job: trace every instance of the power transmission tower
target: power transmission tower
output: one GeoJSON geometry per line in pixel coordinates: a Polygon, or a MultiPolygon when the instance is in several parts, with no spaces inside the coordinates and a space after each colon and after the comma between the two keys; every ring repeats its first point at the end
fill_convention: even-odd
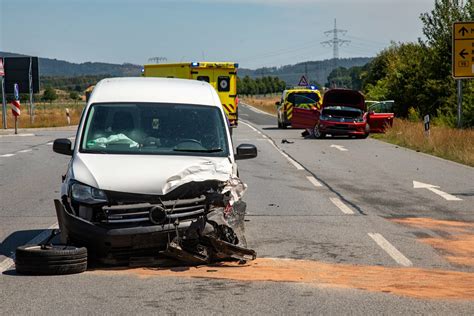
{"type": "Polygon", "coordinates": [[[148,59],[148,62],[153,62],[158,64],[162,61],[167,61],[167,58],[165,57],[152,57],[148,59]]]}
{"type": "Polygon", "coordinates": [[[347,32],[347,30],[338,29],[337,26],[337,22],[335,18],[334,21],[334,29],[324,32],[324,33],[327,37],[329,34],[333,34],[333,39],[331,40],[321,42],[322,45],[326,46],[333,47],[333,69],[337,69],[338,65],[339,53],[339,47],[340,47],[351,42],[348,40],[344,40],[339,38],[338,34],[340,33],[344,36],[347,32]]]}

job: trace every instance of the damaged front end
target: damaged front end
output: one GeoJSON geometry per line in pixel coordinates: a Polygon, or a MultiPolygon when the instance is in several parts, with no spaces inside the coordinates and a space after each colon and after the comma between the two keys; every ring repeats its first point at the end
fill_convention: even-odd
{"type": "Polygon", "coordinates": [[[246,205],[241,199],[246,187],[238,178],[230,178],[227,182],[215,181],[190,182],[182,185],[163,195],[138,194],[109,191],[102,191],[103,201],[88,202],[75,200],[73,194],[63,196],[62,201],[55,201],[63,242],[87,247],[89,252],[101,262],[108,264],[122,264],[135,257],[166,257],[189,264],[201,264],[224,260],[252,260],[256,258],[256,252],[246,248],[244,221],[246,205]]]}

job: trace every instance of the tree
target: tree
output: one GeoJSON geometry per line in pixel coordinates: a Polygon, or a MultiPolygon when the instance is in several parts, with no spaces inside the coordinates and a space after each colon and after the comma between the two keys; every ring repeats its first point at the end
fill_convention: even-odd
{"type": "Polygon", "coordinates": [[[57,99],[58,97],[54,89],[50,87],[47,87],[44,92],[42,98],[43,101],[49,102],[51,103],[57,99]]]}
{"type": "Polygon", "coordinates": [[[76,101],[80,100],[80,98],[79,94],[75,91],[71,91],[69,94],[69,98],[74,101],[76,102],[76,101]]]}

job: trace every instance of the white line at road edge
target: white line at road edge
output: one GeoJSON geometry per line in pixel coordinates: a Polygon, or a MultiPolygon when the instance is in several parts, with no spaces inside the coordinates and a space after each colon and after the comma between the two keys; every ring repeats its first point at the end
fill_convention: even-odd
{"type": "Polygon", "coordinates": [[[403,266],[408,267],[413,265],[411,261],[407,258],[397,249],[380,234],[378,233],[368,233],[369,236],[386,252],[399,264],[403,266]]]}
{"type": "Polygon", "coordinates": [[[350,214],[354,214],[354,212],[348,206],[343,203],[341,199],[337,198],[330,198],[330,201],[344,213],[349,215],[350,214]]]}
{"type": "MultiPolygon", "coordinates": [[[[51,233],[49,230],[55,229],[59,228],[57,224],[54,224],[29,241],[25,244],[37,244],[45,240],[51,233]]],[[[15,255],[16,254],[12,254],[11,256],[5,259],[1,262],[0,263],[0,274],[9,269],[14,265],[15,255]]]]}
{"type": "Polygon", "coordinates": [[[284,152],[279,148],[278,148],[272,140],[255,128],[250,124],[246,122],[242,121],[241,122],[241,123],[246,125],[250,128],[258,133],[268,140],[269,143],[283,156],[298,170],[306,170],[300,164],[290,157],[284,152]]]}
{"type": "Polygon", "coordinates": [[[257,113],[268,115],[274,117],[276,117],[276,115],[271,114],[256,108],[250,105],[245,103],[240,103],[243,105],[247,107],[251,110],[257,113]]]}
{"type": "Polygon", "coordinates": [[[316,187],[322,187],[322,184],[318,181],[317,180],[317,179],[312,176],[306,176],[306,177],[310,183],[314,185],[316,187]]]}
{"type": "Polygon", "coordinates": [[[0,157],[11,157],[15,155],[16,154],[2,154],[4,155],[0,155],[0,157]]]}

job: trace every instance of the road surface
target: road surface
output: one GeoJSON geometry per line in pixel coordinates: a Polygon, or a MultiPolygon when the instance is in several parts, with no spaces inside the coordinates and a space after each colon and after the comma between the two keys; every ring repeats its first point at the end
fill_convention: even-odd
{"type": "Polygon", "coordinates": [[[276,118],[242,105],[240,111],[241,123],[234,133],[234,145],[253,142],[258,148],[258,158],[239,162],[240,177],[249,185],[245,198],[248,205],[246,228],[247,242],[258,254],[258,260],[240,267],[216,266],[193,268],[179,267],[171,269],[111,269],[97,267],[79,275],[44,277],[19,276],[15,273],[11,258],[16,246],[26,243],[57,224],[52,202],[58,195],[61,174],[66,170],[68,157],[52,153],[52,140],[61,137],[74,138],[74,130],[34,131],[34,136],[0,136],[0,296],[2,314],[153,314],[223,314],[382,314],[471,314],[474,309],[474,264],[473,260],[474,208],[474,169],[371,139],[364,140],[327,138],[323,140],[301,138],[301,130],[276,129],[276,118]]]}

